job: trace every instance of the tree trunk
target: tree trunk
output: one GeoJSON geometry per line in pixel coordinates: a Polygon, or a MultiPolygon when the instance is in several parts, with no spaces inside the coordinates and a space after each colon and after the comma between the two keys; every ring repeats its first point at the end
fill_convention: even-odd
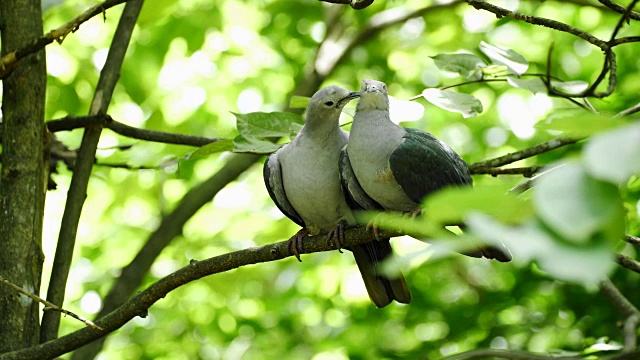
{"type": "MultiPolygon", "coordinates": [[[[44,106],[46,83],[45,52],[41,51],[22,60],[17,69],[3,80],[2,119],[2,169],[0,177],[0,253],[0,276],[33,293],[39,294],[43,259],[41,246],[45,191],[44,140],[44,106]]],[[[39,322],[38,303],[5,287],[0,286],[0,312],[2,319],[0,323],[0,353],[36,345],[39,339],[39,322]]],[[[41,7],[40,0],[0,0],[0,23],[2,56],[22,47],[43,34],[41,7]]]]}

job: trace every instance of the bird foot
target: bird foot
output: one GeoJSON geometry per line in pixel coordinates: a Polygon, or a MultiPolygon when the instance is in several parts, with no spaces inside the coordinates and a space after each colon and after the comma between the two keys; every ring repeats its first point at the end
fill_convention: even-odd
{"type": "Polygon", "coordinates": [[[294,255],[299,262],[302,262],[300,257],[300,253],[302,250],[304,239],[308,238],[309,230],[305,227],[300,230],[293,236],[287,241],[287,246],[289,253],[294,255]]]}
{"type": "Polygon", "coordinates": [[[374,236],[377,241],[380,241],[379,230],[379,218],[380,214],[375,216],[372,220],[367,223],[366,230],[368,232],[372,230],[374,236]]]}
{"type": "Polygon", "coordinates": [[[417,217],[422,214],[422,209],[420,208],[417,209],[412,211],[405,212],[404,215],[405,216],[409,217],[410,215],[411,219],[415,219],[417,217]]]}
{"type": "Polygon", "coordinates": [[[327,237],[327,242],[330,247],[332,245],[332,241],[335,237],[335,247],[337,248],[338,252],[342,253],[341,249],[342,245],[341,245],[344,241],[344,232],[347,226],[346,222],[340,221],[333,229],[328,232],[327,237]]]}

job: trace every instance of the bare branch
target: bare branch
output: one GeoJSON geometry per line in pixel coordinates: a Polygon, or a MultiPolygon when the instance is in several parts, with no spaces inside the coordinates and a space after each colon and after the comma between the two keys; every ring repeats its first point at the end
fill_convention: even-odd
{"type": "Polygon", "coordinates": [[[640,246],[640,238],[633,236],[627,234],[626,236],[625,234],[624,240],[630,244],[634,245],[635,246],[640,246]]]}
{"type": "Polygon", "coordinates": [[[494,358],[518,360],[554,360],[558,359],[565,360],[582,360],[582,357],[572,356],[560,356],[539,354],[521,351],[496,349],[479,349],[448,356],[441,359],[444,360],[455,360],[478,359],[485,359],[494,358]]]}
{"type": "Polygon", "coordinates": [[[486,174],[494,176],[503,175],[521,175],[530,178],[534,176],[544,166],[536,166],[517,168],[504,168],[490,167],[474,167],[469,173],[478,175],[481,174],[486,174]]]}
{"type": "MultiPolygon", "coordinates": [[[[101,127],[86,127],[76,161],[63,215],[47,296],[48,300],[53,303],[63,304],[64,300],[66,284],[71,263],[79,221],[86,195],[89,180],[94,162],[98,142],[102,131],[101,127]]],[[[143,4],[143,0],[132,0],[127,3],[122,14],[96,88],[90,109],[91,114],[102,114],[106,113],[119,76],[124,57],[139,13],[143,4]]],[[[60,319],[60,314],[56,312],[44,312],[42,321],[40,341],[45,342],[57,337],[60,319]]]]}
{"type": "Polygon", "coordinates": [[[469,165],[470,171],[475,171],[475,169],[489,167],[497,167],[512,163],[544,153],[548,152],[555,149],[578,142],[581,139],[565,138],[557,138],[527,149],[508,154],[492,159],[476,163],[469,165]]]}
{"type": "Polygon", "coordinates": [[[107,0],[102,3],[93,6],[77,17],[65,24],[35,40],[28,45],[22,48],[4,55],[0,60],[0,79],[3,79],[18,66],[20,60],[29,55],[37,52],[54,41],[61,43],[69,33],[74,32],[79,29],[79,26],[96,15],[103,13],[108,9],[112,7],[120,4],[129,0],[107,0]]]}
{"type": "MultiPolygon", "coordinates": [[[[598,0],[600,3],[614,11],[615,11],[621,14],[624,14],[626,10],[624,7],[610,0],[598,0]]],[[[640,20],[640,13],[633,11],[632,10],[629,14],[629,18],[636,20],[640,20]]]]}
{"type": "Polygon", "coordinates": [[[623,15],[619,20],[616,26],[613,31],[609,41],[611,42],[614,41],[618,33],[626,21],[627,22],[628,22],[632,11],[638,0],[632,0],[625,10],[624,9],[623,15]]]}
{"type": "Polygon", "coordinates": [[[27,291],[20,287],[14,284],[0,276],[0,283],[1,283],[26,296],[37,302],[41,303],[45,305],[44,311],[50,310],[57,311],[63,313],[72,317],[84,323],[88,326],[98,330],[104,330],[98,326],[91,321],[87,319],[68,310],[66,310],[32,293],[27,291]]]}
{"type": "Polygon", "coordinates": [[[616,262],[620,265],[626,268],[635,272],[640,273],[640,262],[639,262],[624,255],[618,254],[616,254],[615,259],[616,262]]]}
{"type": "Polygon", "coordinates": [[[513,11],[488,3],[483,0],[464,0],[470,5],[479,10],[485,10],[495,14],[498,18],[506,17],[549,28],[568,33],[578,37],[602,49],[608,48],[607,42],[604,41],[584,31],[555,20],[527,15],[513,11]]]}
{"type": "Polygon", "coordinates": [[[631,115],[640,111],[640,103],[639,103],[630,108],[624,110],[615,115],[614,118],[617,118],[626,116],[631,115]]]}
{"type": "Polygon", "coordinates": [[[640,312],[620,291],[607,277],[599,283],[601,293],[606,296],[617,310],[627,317],[623,326],[624,348],[625,352],[629,352],[636,349],[636,332],[638,324],[640,320],[640,312]]]}
{"type": "MultiPolygon", "coordinates": [[[[0,354],[0,360],[17,359],[49,359],[69,352],[102,337],[118,329],[136,316],[145,317],[149,308],[155,303],[177,288],[203,277],[224,272],[248,265],[279,260],[293,256],[288,249],[288,240],[272,244],[245,249],[199,261],[192,260],[189,265],[159,280],[140,292],[105,316],[94,322],[103,329],[85,328],[72,333],[36,346],[8,353],[0,354]]],[[[309,238],[303,245],[302,254],[306,254],[336,250],[328,243],[327,235],[323,234],[309,238]]],[[[373,240],[373,235],[364,228],[357,227],[346,230],[345,234],[346,238],[342,245],[347,247],[368,242],[373,240]]],[[[382,230],[380,236],[385,238],[399,235],[398,233],[382,230]]]]}
{"type": "Polygon", "coordinates": [[[124,136],[141,140],[164,143],[200,147],[213,142],[219,141],[222,139],[172,133],[136,128],[119,122],[113,119],[107,114],[96,114],[83,117],[67,116],[63,118],[49,121],[46,123],[49,131],[54,132],[70,130],[89,127],[98,127],[107,128],[119,134],[124,136]]]}
{"type": "MultiPolygon", "coordinates": [[[[546,355],[514,350],[490,349],[481,349],[477,350],[473,350],[445,357],[440,360],[456,360],[479,359],[499,359],[522,360],[583,360],[583,357],[575,356],[568,356],[546,355]]],[[[635,360],[640,355],[640,351],[634,351],[632,352],[619,354],[598,358],[601,360],[635,360]]]]}

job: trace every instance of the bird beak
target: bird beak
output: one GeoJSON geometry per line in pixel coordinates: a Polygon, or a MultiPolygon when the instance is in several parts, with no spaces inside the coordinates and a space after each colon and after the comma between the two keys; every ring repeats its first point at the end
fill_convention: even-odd
{"type": "Polygon", "coordinates": [[[341,104],[343,102],[345,102],[345,103],[353,99],[360,97],[360,92],[350,92],[347,96],[340,100],[341,104]]]}

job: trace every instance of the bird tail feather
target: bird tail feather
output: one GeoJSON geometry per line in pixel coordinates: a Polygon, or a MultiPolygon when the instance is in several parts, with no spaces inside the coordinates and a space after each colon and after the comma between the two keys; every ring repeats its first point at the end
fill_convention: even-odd
{"type": "Polygon", "coordinates": [[[411,296],[407,285],[403,275],[399,273],[392,278],[382,273],[381,265],[383,261],[392,255],[392,251],[389,239],[382,239],[379,241],[373,241],[368,243],[357,245],[351,248],[360,271],[370,298],[375,305],[379,308],[386,306],[393,300],[407,304],[411,302],[411,296]]]}

